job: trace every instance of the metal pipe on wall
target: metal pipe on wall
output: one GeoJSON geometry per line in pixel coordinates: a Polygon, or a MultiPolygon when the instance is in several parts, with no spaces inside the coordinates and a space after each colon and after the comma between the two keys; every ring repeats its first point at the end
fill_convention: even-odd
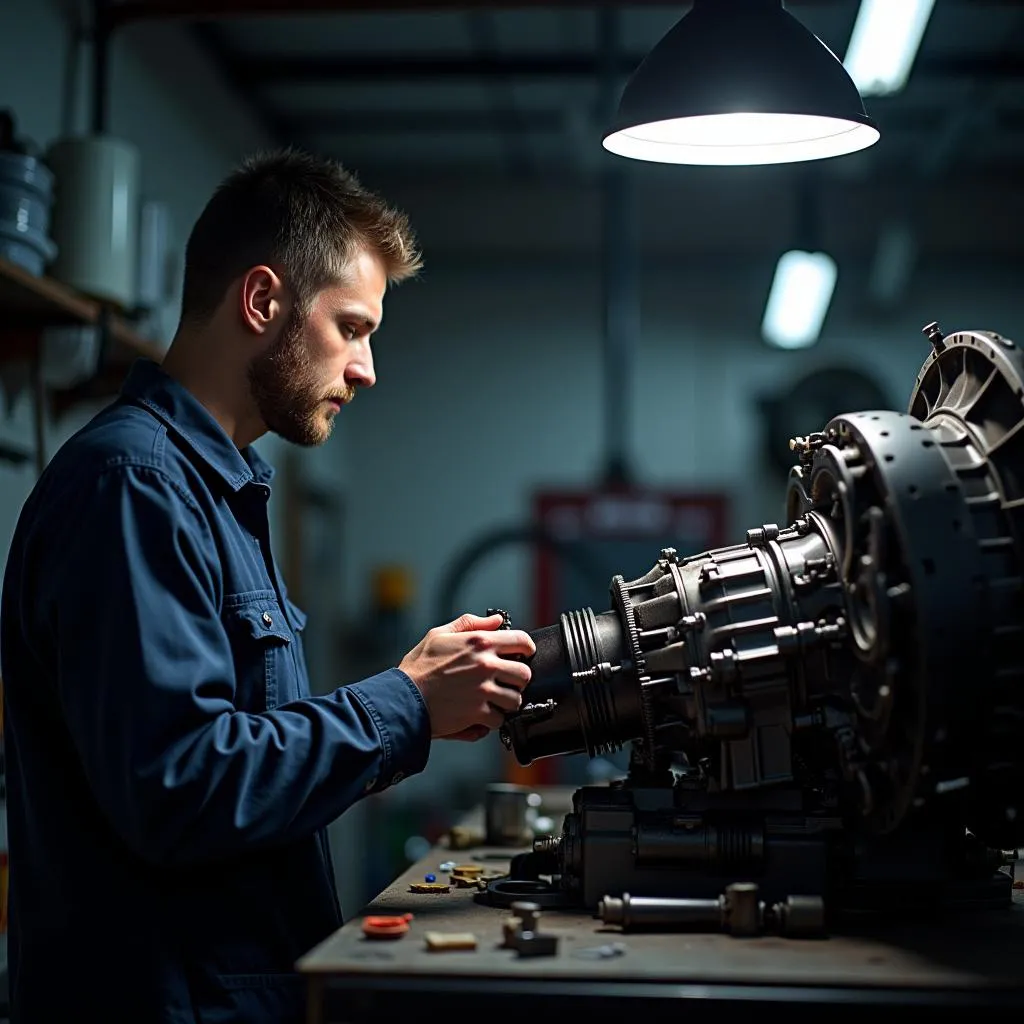
{"type": "Polygon", "coordinates": [[[109,48],[111,32],[114,26],[111,14],[112,10],[110,0],[92,0],[92,107],[91,126],[93,134],[99,135],[106,132],[109,114],[109,48]]]}
{"type": "MultiPolygon", "coordinates": [[[[640,336],[639,259],[636,225],[636,195],[631,173],[622,166],[607,166],[601,177],[602,201],[602,289],[604,304],[603,337],[605,484],[623,487],[630,482],[629,441],[631,426],[632,368],[640,336]]],[[[602,64],[601,87],[601,115],[605,122],[610,122],[618,102],[618,51],[621,39],[621,11],[607,3],[599,12],[599,39],[602,64]]]]}

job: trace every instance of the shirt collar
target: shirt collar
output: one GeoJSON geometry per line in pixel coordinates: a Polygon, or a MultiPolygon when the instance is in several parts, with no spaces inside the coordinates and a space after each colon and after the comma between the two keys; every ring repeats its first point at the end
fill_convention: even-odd
{"type": "Polygon", "coordinates": [[[250,482],[268,484],[275,474],[273,468],[250,446],[240,450],[204,406],[182,385],[168,374],[154,361],[140,357],[132,366],[121,388],[123,396],[146,407],[193,448],[196,453],[236,492],[250,482]]]}

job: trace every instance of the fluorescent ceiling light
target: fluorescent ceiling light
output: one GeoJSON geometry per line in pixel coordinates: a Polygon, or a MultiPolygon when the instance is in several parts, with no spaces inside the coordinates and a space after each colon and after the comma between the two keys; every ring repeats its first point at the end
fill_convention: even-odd
{"type": "Polygon", "coordinates": [[[863,95],[888,95],[899,91],[906,83],[934,5],[934,0],[862,0],[843,65],[863,95]]]}
{"type": "Polygon", "coordinates": [[[778,263],[765,310],[762,326],[763,337],[768,343],[780,348],[791,349],[809,347],[817,341],[830,303],[837,279],[837,265],[827,253],[792,250],[782,255],[778,263]]]}

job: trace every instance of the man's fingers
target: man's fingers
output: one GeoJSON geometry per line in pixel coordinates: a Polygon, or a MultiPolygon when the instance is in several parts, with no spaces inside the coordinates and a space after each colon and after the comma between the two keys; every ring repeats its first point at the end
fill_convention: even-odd
{"type": "Polygon", "coordinates": [[[505,713],[511,713],[519,710],[522,704],[522,697],[518,690],[510,687],[501,685],[495,682],[484,683],[482,689],[486,695],[488,703],[491,707],[505,713]]]}
{"type": "Polygon", "coordinates": [[[501,630],[489,635],[487,639],[489,647],[505,656],[516,654],[531,656],[536,653],[536,645],[527,632],[520,630],[501,630]]]}
{"type": "Polygon", "coordinates": [[[497,658],[491,666],[491,673],[494,679],[504,685],[515,687],[517,691],[523,689],[531,682],[532,674],[530,667],[523,663],[497,658]]]}
{"type": "Polygon", "coordinates": [[[500,613],[488,616],[478,616],[471,613],[466,613],[449,623],[436,627],[438,632],[456,633],[477,630],[497,631],[504,621],[500,613]]]}
{"type": "MultiPolygon", "coordinates": [[[[501,728],[504,723],[504,709],[499,708],[496,699],[493,703],[489,703],[483,712],[477,724],[484,726],[490,730],[496,730],[501,728]]],[[[505,699],[507,703],[510,694],[515,698],[519,697],[511,691],[505,690],[505,699]]],[[[502,687],[495,686],[494,689],[499,692],[502,687]]]]}

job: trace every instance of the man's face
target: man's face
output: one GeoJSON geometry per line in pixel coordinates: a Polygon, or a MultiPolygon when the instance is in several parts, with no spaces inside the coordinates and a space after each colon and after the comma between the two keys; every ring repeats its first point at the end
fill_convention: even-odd
{"type": "Polygon", "coordinates": [[[321,290],[315,297],[308,317],[293,308],[275,341],[249,364],[250,389],[261,417],[268,429],[286,440],[306,447],[322,444],[329,438],[336,413],[353,398],[357,387],[371,387],[375,381],[370,339],[382,319],[382,304],[387,285],[386,267],[377,255],[363,249],[349,262],[344,279],[321,290]]]}

